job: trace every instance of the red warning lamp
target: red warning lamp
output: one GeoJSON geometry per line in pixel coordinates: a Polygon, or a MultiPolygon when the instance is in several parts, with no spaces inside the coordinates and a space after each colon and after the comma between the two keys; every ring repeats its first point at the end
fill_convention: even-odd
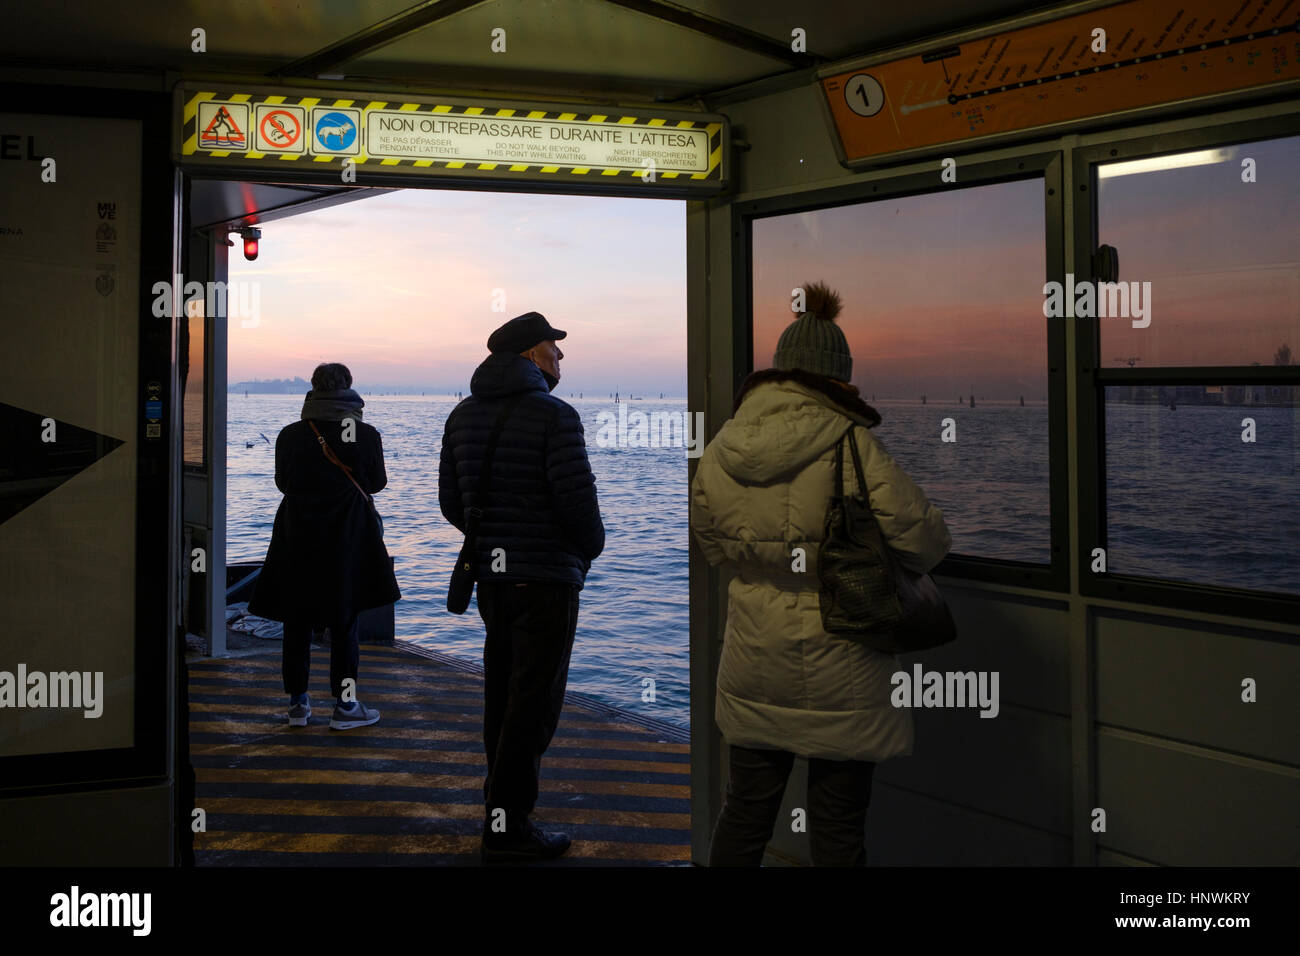
{"type": "Polygon", "coordinates": [[[252,261],[257,259],[259,250],[260,230],[253,227],[243,227],[239,231],[243,241],[243,249],[246,260],[252,261]]]}

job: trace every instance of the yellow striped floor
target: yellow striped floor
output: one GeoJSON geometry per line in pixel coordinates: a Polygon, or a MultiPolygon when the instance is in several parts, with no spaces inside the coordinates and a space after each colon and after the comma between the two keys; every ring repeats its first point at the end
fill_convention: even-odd
{"type": "MultiPolygon", "coordinates": [[[[328,649],[313,647],[311,693],[314,711],[310,727],[288,727],[277,644],[265,656],[194,661],[189,666],[190,746],[197,779],[196,806],[205,812],[206,831],[194,835],[197,865],[477,865],[483,813],[482,679],[474,668],[402,647],[363,645],[359,682],[362,701],[382,712],[378,724],[345,732],[329,731],[328,649]]],[[[548,865],[683,865],[689,861],[689,736],[675,727],[638,718],[571,694],[542,767],[539,798],[533,818],[543,828],[564,830],[574,842],[567,855],[548,865]]]]}

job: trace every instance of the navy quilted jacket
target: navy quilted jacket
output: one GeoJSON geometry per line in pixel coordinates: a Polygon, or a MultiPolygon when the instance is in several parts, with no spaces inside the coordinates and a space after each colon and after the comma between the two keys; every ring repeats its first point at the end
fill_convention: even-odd
{"type": "Polygon", "coordinates": [[[502,429],[491,471],[489,501],[479,526],[477,578],[481,581],[556,581],[582,586],[592,561],[603,551],[605,536],[579,415],[570,405],[550,394],[539,367],[515,353],[493,353],[473,372],[469,395],[451,412],[445,426],[440,456],[439,495],[442,514],[463,533],[465,529],[464,507],[476,504],[478,478],[492,426],[506,401],[515,393],[523,393],[502,429]],[[493,550],[502,549],[493,571],[493,550]]]}

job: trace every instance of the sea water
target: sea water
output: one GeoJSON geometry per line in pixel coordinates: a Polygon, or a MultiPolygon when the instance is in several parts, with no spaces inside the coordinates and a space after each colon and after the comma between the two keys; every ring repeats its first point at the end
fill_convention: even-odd
{"type": "MultiPolygon", "coordinates": [[[[1108,403],[1106,488],[1111,572],[1300,594],[1298,410],[1286,407],[1157,406],[1108,403]],[[1241,442],[1241,420],[1248,415],[1257,421],[1258,441],[1241,442]]],[[[607,539],[582,592],[568,687],[627,710],[689,727],[688,462],[683,447],[599,447],[600,414],[618,412],[608,396],[579,399],[560,393],[582,416],[607,539]]],[[[944,513],[958,554],[1045,564],[1050,561],[1048,415],[1044,403],[978,403],[975,408],[953,402],[877,402],[884,420],[872,433],[944,513]]],[[[436,495],[442,426],[457,400],[450,396],[367,395],[364,419],[382,433],[389,484],[376,498],[402,593],[395,612],[397,637],[459,657],[482,660],[483,626],[474,603],[461,617],[445,611],[446,585],[463,536],[441,516],[436,495]]],[[[274,484],[274,441],[280,427],[299,419],[301,395],[229,395],[227,546],[229,561],[263,560],[280,494],[274,484]]],[[[632,412],[685,414],[685,399],[627,401],[632,412]]]]}
{"type": "MultiPolygon", "coordinates": [[[[582,415],[606,536],[605,550],[592,566],[582,592],[568,687],[617,707],[689,727],[688,524],[688,461],[683,447],[598,447],[599,412],[618,410],[609,397],[577,399],[564,396],[582,415]]],[[[364,420],[381,431],[389,485],[375,497],[403,597],[395,607],[396,637],[455,656],[481,662],[485,629],[473,600],[464,616],[447,612],[445,590],[464,536],[442,516],[438,503],[438,467],[443,427],[457,400],[448,396],[365,395],[364,420]]],[[[281,495],[274,483],[274,441],[280,428],[299,419],[302,396],[231,394],[228,398],[227,561],[263,560],[281,495]]],[[[683,415],[685,399],[628,401],[633,410],[683,415]]]]}

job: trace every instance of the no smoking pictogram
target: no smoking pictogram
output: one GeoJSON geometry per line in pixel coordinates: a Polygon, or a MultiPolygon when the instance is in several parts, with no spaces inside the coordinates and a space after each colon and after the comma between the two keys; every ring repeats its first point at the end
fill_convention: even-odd
{"type": "Polygon", "coordinates": [[[296,116],[286,110],[277,110],[264,114],[259,125],[262,140],[267,146],[284,149],[294,146],[301,134],[301,124],[296,116]]]}

